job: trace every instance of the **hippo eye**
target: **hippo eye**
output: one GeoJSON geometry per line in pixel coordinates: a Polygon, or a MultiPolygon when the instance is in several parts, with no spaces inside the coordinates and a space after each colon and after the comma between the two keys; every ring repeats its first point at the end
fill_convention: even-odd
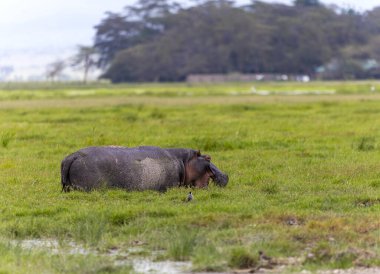
{"type": "Polygon", "coordinates": [[[196,162],[194,162],[194,168],[195,168],[200,172],[205,172],[205,170],[210,169],[210,163],[212,163],[208,161],[202,156],[203,157],[198,157],[196,162]]]}

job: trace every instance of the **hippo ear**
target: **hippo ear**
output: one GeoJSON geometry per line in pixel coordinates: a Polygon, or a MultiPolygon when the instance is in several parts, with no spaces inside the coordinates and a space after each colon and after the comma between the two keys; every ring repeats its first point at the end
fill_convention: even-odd
{"type": "Polygon", "coordinates": [[[202,155],[201,154],[200,150],[197,150],[196,153],[198,157],[202,155]]]}
{"type": "Polygon", "coordinates": [[[198,151],[194,150],[189,150],[187,155],[185,159],[184,160],[184,164],[185,164],[198,157],[198,151]]]}

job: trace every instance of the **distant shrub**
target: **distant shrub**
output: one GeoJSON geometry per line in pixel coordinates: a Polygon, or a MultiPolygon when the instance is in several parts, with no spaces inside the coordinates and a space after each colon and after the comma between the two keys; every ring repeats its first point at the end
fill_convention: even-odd
{"type": "Polygon", "coordinates": [[[357,150],[362,151],[367,151],[374,150],[376,147],[376,143],[375,138],[371,137],[362,137],[359,141],[356,146],[357,150]]]}
{"type": "Polygon", "coordinates": [[[277,183],[273,182],[269,182],[267,183],[263,186],[261,187],[261,191],[264,193],[272,195],[277,193],[279,192],[279,188],[277,183]]]}
{"type": "Polygon", "coordinates": [[[340,268],[343,269],[352,267],[355,261],[357,261],[358,257],[359,257],[357,253],[350,250],[346,250],[335,255],[334,258],[334,264],[336,268],[340,268]]]}
{"type": "Polygon", "coordinates": [[[146,213],[146,216],[158,218],[165,218],[172,217],[176,216],[175,212],[170,211],[160,209],[162,210],[157,210],[149,212],[146,213]]]}
{"type": "Polygon", "coordinates": [[[198,246],[194,252],[193,262],[195,266],[193,270],[197,272],[204,272],[202,271],[211,272],[222,272],[225,270],[226,264],[224,260],[224,256],[218,252],[217,248],[211,243],[207,242],[198,246]]]}
{"type": "Polygon", "coordinates": [[[317,262],[321,263],[323,262],[325,263],[329,261],[332,261],[333,257],[333,253],[329,244],[325,242],[320,242],[311,250],[310,255],[307,259],[306,262],[312,262],[316,263],[317,262]]]}
{"type": "Polygon", "coordinates": [[[11,140],[14,138],[15,134],[11,132],[3,132],[1,135],[0,140],[1,138],[1,143],[2,147],[7,148],[11,140]]]}
{"type": "Polygon", "coordinates": [[[103,238],[103,234],[106,230],[107,223],[104,216],[96,214],[87,214],[79,219],[74,226],[74,238],[83,242],[86,244],[94,246],[98,244],[103,238]]]}
{"type": "Polygon", "coordinates": [[[232,105],[224,108],[227,110],[229,110],[234,113],[242,111],[254,111],[259,110],[261,109],[259,105],[255,105],[251,104],[250,105],[244,104],[242,104],[237,105],[232,105]]]}
{"type": "Polygon", "coordinates": [[[352,266],[354,261],[359,257],[356,251],[348,249],[337,253],[332,248],[329,244],[325,242],[321,242],[315,247],[311,250],[310,254],[306,259],[305,263],[310,263],[327,264],[327,263],[337,268],[348,268],[352,266]]]}
{"type": "Polygon", "coordinates": [[[375,180],[373,181],[372,181],[370,185],[374,188],[376,188],[380,187],[380,180],[375,180]]]}
{"type": "Polygon", "coordinates": [[[181,229],[174,232],[176,233],[170,233],[172,234],[172,238],[171,239],[168,243],[167,250],[168,248],[168,254],[172,259],[180,261],[184,261],[189,259],[196,245],[197,237],[197,233],[190,230],[181,229]]]}
{"type": "Polygon", "coordinates": [[[25,212],[24,213],[20,213],[24,215],[23,221],[19,221],[19,219],[17,219],[9,224],[8,223],[5,233],[9,235],[8,236],[16,238],[39,238],[46,233],[46,222],[45,224],[37,219],[37,218],[30,216],[26,216],[29,214],[25,212]]]}
{"type": "Polygon", "coordinates": [[[129,113],[124,116],[124,120],[128,121],[129,122],[136,122],[138,119],[138,115],[134,113],[129,113]]]}
{"type": "Polygon", "coordinates": [[[108,217],[111,224],[113,225],[120,226],[125,225],[129,223],[135,219],[135,216],[130,212],[117,212],[112,214],[108,217]]]}
{"type": "Polygon", "coordinates": [[[235,268],[248,268],[256,266],[258,262],[257,258],[255,257],[245,249],[243,248],[237,248],[232,250],[231,255],[229,262],[229,266],[235,268]]]}
{"type": "Polygon", "coordinates": [[[273,178],[269,176],[259,176],[257,179],[257,183],[258,183],[260,188],[259,188],[262,193],[267,194],[277,194],[279,191],[280,190],[279,185],[280,182],[277,181],[273,178]]]}
{"type": "Polygon", "coordinates": [[[157,109],[155,109],[151,112],[150,116],[151,118],[158,119],[164,119],[166,116],[167,115],[163,112],[157,109]]]}

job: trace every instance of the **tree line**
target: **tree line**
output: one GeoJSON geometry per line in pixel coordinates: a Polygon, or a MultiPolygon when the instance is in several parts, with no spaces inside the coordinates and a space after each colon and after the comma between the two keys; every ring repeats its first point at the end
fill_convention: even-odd
{"type": "Polygon", "coordinates": [[[105,71],[102,77],[117,82],[134,81],[184,81],[189,74],[265,73],[292,74],[304,74],[330,79],[339,79],[372,78],[380,77],[380,7],[363,13],[335,6],[327,6],[316,0],[295,0],[292,5],[254,1],[250,5],[239,6],[233,1],[222,0],[198,1],[189,7],[184,7],[173,1],[161,0],[139,0],[135,5],[126,7],[121,13],[107,13],[104,19],[95,27],[96,31],[93,47],[98,54],[97,65],[105,71]]]}

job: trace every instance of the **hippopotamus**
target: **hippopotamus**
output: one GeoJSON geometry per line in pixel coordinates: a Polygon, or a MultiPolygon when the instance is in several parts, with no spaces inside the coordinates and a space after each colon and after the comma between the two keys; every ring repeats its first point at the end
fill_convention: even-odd
{"type": "Polygon", "coordinates": [[[165,191],[169,188],[183,186],[203,188],[207,187],[211,178],[217,186],[226,186],[228,182],[228,176],[222,172],[212,163],[210,155],[202,155],[199,150],[188,149],[184,148],[163,148],[151,146],[143,146],[131,148],[119,146],[94,146],[81,149],[71,154],[64,158],[61,164],[61,175],[62,191],[69,192],[71,188],[89,191],[93,189],[104,187],[109,187],[122,188],[128,190],[152,190],[165,191]]]}

